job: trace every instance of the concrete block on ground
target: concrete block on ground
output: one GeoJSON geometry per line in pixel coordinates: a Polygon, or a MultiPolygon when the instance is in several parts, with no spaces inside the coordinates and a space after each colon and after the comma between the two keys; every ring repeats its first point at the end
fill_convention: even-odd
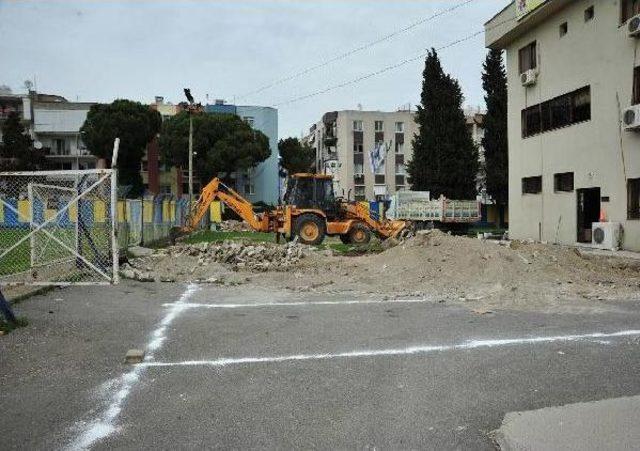
{"type": "Polygon", "coordinates": [[[129,350],[128,350],[125,356],[125,363],[130,364],[135,364],[140,363],[144,360],[145,352],[144,350],[136,349],[131,349],[129,350]]]}
{"type": "Polygon", "coordinates": [[[496,430],[495,438],[502,451],[528,450],[532,451],[543,450],[583,451],[596,450],[624,450],[637,449],[640,439],[640,396],[610,399],[600,401],[574,404],[531,411],[507,413],[500,429],[496,430]]]}

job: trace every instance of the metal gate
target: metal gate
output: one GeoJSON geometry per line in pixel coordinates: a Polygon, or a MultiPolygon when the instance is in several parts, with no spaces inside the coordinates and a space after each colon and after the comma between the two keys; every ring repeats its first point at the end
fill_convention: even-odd
{"type": "Polygon", "coordinates": [[[0,172],[0,285],[86,285],[118,283],[118,246],[116,238],[117,205],[116,194],[116,171],[109,169],[90,170],[19,172],[0,172]]]}

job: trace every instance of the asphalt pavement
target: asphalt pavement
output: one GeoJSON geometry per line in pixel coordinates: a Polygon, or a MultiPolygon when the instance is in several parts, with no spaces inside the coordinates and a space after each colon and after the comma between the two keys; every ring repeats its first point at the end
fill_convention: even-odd
{"type": "Polygon", "coordinates": [[[30,317],[31,325],[0,339],[0,423],[7,432],[0,449],[182,449],[205,448],[244,449],[338,448],[379,449],[493,449],[492,431],[499,428],[506,413],[640,394],[640,303],[610,304],[606,314],[547,314],[501,311],[480,315],[457,303],[423,302],[413,299],[391,300],[335,294],[268,292],[250,284],[234,287],[126,283],[117,287],[57,290],[22,302],[15,310],[30,317]],[[123,365],[124,352],[136,346],[147,350],[147,360],[140,366],[123,365]]]}

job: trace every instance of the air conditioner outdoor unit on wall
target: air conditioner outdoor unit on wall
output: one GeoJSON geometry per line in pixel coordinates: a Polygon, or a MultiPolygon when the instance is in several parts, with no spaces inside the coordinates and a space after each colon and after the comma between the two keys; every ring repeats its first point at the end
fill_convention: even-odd
{"type": "Polygon", "coordinates": [[[622,235],[622,227],[620,223],[612,222],[600,222],[592,224],[592,244],[595,248],[610,250],[619,250],[621,245],[622,235]]]}
{"type": "Polygon", "coordinates": [[[524,86],[531,86],[535,84],[537,80],[537,73],[535,69],[531,69],[521,74],[521,84],[524,86]]]}
{"type": "Polygon", "coordinates": [[[623,114],[623,118],[624,128],[627,130],[633,130],[637,131],[640,130],[640,105],[635,105],[626,109],[623,114]]]}
{"type": "Polygon", "coordinates": [[[633,37],[640,37],[640,15],[636,15],[630,19],[628,23],[628,27],[629,35],[633,37]]]}

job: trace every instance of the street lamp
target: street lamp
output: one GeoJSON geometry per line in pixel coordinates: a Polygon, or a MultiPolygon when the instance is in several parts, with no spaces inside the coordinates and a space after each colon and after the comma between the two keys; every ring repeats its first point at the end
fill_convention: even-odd
{"type": "Polygon", "coordinates": [[[188,154],[189,158],[188,165],[188,177],[189,199],[189,208],[191,208],[193,200],[193,119],[194,99],[191,93],[189,88],[184,88],[184,93],[186,97],[189,102],[189,135],[188,154]]]}

